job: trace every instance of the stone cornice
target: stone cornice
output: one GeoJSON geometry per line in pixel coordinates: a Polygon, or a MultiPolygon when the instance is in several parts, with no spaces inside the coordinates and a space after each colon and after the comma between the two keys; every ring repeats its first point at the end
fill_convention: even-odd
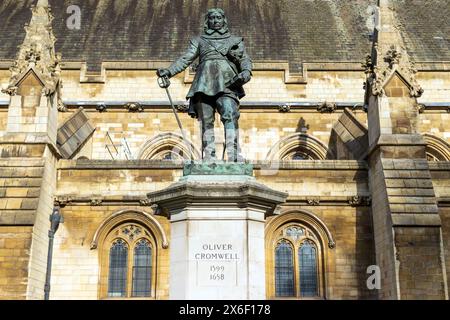
{"type": "Polygon", "coordinates": [[[67,206],[112,206],[117,205],[121,206],[146,207],[151,207],[151,204],[148,200],[145,195],[139,196],[120,195],[114,196],[103,196],[97,195],[85,196],[81,196],[74,194],[61,195],[54,197],[54,203],[58,205],[63,208],[67,206]]]}
{"type": "MultiPolygon", "coordinates": [[[[243,112],[250,112],[263,110],[271,112],[294,113],[317,113],[319,108],[325,103],[318,101],[289,102],[281,101],[250,101],[246,100],[241,102],[240,109],[243,112]]],[[[64,101],[60,101],[64,106],[64,111],[72,110],[73,112],[82,107],[88,112],[96,111],[97,112],[117,112],[122,113],[129,112],[125,106],[131,102],[121,101],[64,101]]],[[[141,107],[140,112],[172,112],[171,106],[168,101],[136,101],[141,107]]],[[[420,107],[422,105],[421,114],[436,113],[450,113],[450,102],[421,102],[420,107]]],[[[352,113],[364,113],[364,102],[328,102],[336,105],[334,112],[338,113],[342,112],[347,108],[352,109],[352,113]]],[[[185,112],[187,106],[185,101],[173,101],[179,112],[185,112]]],[[[0,101],[0,110],[4,109],[7,110],[9,106],[9,101],[0,101]]]]}
{"type": "Polygon", "coordinates": [[[345,196],[290,196],[287,198],[285,206],[341,206],[364,207],[371,207],[371,197],[368,193],[363,195],[345,196]]]}
{"type": "Polygon", "coordinates": [[[147,196],[150,202],[157,205],[157,214],[169,217],[171,215],[176,214],[188,207],[214,207],[223,208],[227,207],[232,208],[251,208],[265,212],[266,216],[273,215],[277,207],[285,202],[289,194],[271,189],[260,183],[256,182],[254,178],[246,176],[237,176],[233,177],[227,176],[215,176],[211,177],[199,176],[187,176],[165,189],[147,194],[147,196]]]}
{"type": "MultiPolygon", "coordinates": [[[[112,206],[116,205],[121,206],[146,207],[150,208],[154,207],[150,200],[146,198],[145,194],[138,196],[121,195],[109,196],[101,196],[93,194],[92,196],[81,196],[73,194],[55,196],[55,203],[62,207],[69,206],[112,206]]],[[[283,207],[296,206],[341,206],[364,207],[371,207],[371,197],[367,194],[363,195],[347,196],[288,196],[283,207]]],[[[446,203],[450,201],[450,198],[440,198],[438,202],[446,203]]]]}
{"type": "MultiPolygon", "coordinates": [[[[181,161],[140,160],[139,160],[61,160],[58,164],[58,170],[101,170],[124,169],[134,170],[151,169],[182,170],[185,162],[181,161]]],[[[255,171],[264,170],[269,170],[273,171],[278,170],[332,170],[334,171],[341,170],[345,171],[360,170],[368,171],[368,166],[365,161],[347,160],[304,160],[300,161],[251,161],[255,171]]]]}

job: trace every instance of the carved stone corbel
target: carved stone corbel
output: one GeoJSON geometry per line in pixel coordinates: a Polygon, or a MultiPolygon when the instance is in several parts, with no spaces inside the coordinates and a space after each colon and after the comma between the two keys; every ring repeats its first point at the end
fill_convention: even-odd
{"type": "Polygon", "coordinates": [[[108,111],[107,110],[107,108],[106,104],[100,103],[102,104],[99,104],[96,106],[96,110],[101,113],[104,112],[108,111]]]}
{"type": "Polygon", "coordinates": [[[143,199],[139,200],[140,205],[143,206],[150,206],[151,204],[151,202],[147,199],[143,199]]]}
{"type": "Polygon", "coordinates": [[[143,112],[144,110],[144,109],[140,103],[133,102],[125,104],[125,108],[130,112],[143,112]]]}
{"type": "Polygon", "coordinates": [[[336,103],[334,103],[324,102],[324,103],[318,106],[317,111],[319,111],[321,113],[332,113],[336,111],[337,107],[336,103]]]}
{"type": "Polygon", "coordinates": [[[310,198],[306,199],[307,204],[311,206],[319,206],[320,204],[320,199],[318,198],[310,198]]]}
{"type": "Polygon", "coordinates": [[[289,105],[283,105],[279,106],[279,112],[283,113],[287,113],[291,111],[291,106],[289,105]]]}
{"type": "Polygon", "coordinates": [[[66,207],[66,206],[71,204],[73,200],[71,197],[55,197],[54,200],[54,204],[55,208],[57,206],[62,208],[66,207]]]}
{"type": "Polygon", "coordinates": [[[367,196],[352,196],[348,198],[348,202],[351,206],[355,207],[364,206],[370,206],[371,204],[371,197],[367,196]]]}
{"type": "Polygon", "coordinates": [[[92,206],[98,206],[102,205],[103,200],[101,199],[91,199],[90,204],[92,206]]]}
{"type": "Polygon", "coordinates": [[[328,242],[328,247],[331,249],[335,248],[336,244],[335,241],[331,240],[328,242]]]}

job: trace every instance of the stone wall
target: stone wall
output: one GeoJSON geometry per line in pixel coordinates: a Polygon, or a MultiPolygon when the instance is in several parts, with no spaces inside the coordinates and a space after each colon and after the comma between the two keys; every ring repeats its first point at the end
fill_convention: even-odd
{"type": "Polygon", "coordinates": [[[423,134],[427,133],[442,139],[449,143],[450,143],[450,113],[444,110],[440,111],[431,110],[419,115],[418,120],[418,124],[419,132],[423,134]]]}
{"type": "MultiPolygon", "coordinates": [[[[52,282],[52,299],[71,299],[79,297],[94,299],[98,298],[99,268],[97,250],[90,250],[89,246],[96,230],[104,219],[119,210],[132,209],[153,212],[145,203],[140,203],[147,193],[165,188],[181,176],[181,166],[163,162],[145,161],[128,162],[124,161],[105,162],[101,161],[61,161],[59,166],[57,196],[61,199],[67,199],[69,203],[62,211],[65,220],[57,234],[55,246],[52,282]],[[90,205],[91,200],[100,200],[98,207],[90,205]]],[[[256,164],[255,173],[257,180],[276,190],[289,192],[288,203],[281,210],[306,210],[314,214],[326,224],[336,241],[336,246],[330,259],[328,274],[327,297],[334,299],[373,299],[376,293],[366,288],[367,267],[374,264],[372,227],[369,207],[362,204],[350,204],[350,199],[355,195],[368,196],[367,177],[367,169],[362,162],[350,161],[304,161],[281,165],[278,171],[265,171],[262,164],[256,164]]],[[[167,270],[163,268],[160,276],[165,279],[158,286],[160,298],[167,298],[168,288],[167,270]]],[[[169,224],[164,218],[156,217],[168,233],[170,228],[169,224]]]]}
{"type": "Polygon", "coordinates": [[[27,296],[28,270],[30,255],[30,249],[32,238],[32,227],[12,226],[0,226],[0,300],[6,299],[9,300],[24,300],[27,296]]]}
{"type": "MultiPolygon", "coordinates": [[[[91,249],[91,243],[98,228],[103,221],[114,213],[124,209],[151,212],[150,208],[128,205],[121,206],[115,205],[94,206],[84,205],[69,205],[61,210],[65,220],[61,225],[55,237],[54,254],[51,285],[51,299],[69,300],[74,299],[90,300],[106,298],[100,296],[100,265],[99,248],[91,249]]],[[[157,299],[168,299],[169,289],[168,277],[169,249],[159,249],[157,259],[157,280],[156,295],[157,299]]],[[[170,227],[165,218],[156,217],[163,227],[166,233],[170,236],[170,227]]]]}
{"type": "MultiPolygon", "coordinates": [[[[353,71],[309,71],[306,84],[285,83],[283,71],[255,71],[253,80],[246,87],[247,96],[242,102],[262,103],[269,102],[282,104],[298,102],[313,102],[318,104],[326,101],[342,103],[362,103],[363,97],[362,83],[364,79],[364,73],[353,71]]],[[[323,114],[317,113],[313,105],[309,111],[292,107],[290,113],[279,113],[277,109],[268,109],[255,106],[251,108],[243,108],[240,123],[243,134],[243,150],[252,160],[263,160],[267,155],[268,150],[283,137],[296,132],[302,132],[314,136],[326,145],[330,143],[331,129],[339,117],[341,110],[332,114],[327,113],[323,114]],[[261,137],[260,141],[255,145],[255,136],[261,137]]],[[[81,152],[79,156],[97,159],[110,159],[111,157],[105,147],[107,143],[105,136],[109,131],[114,143],[120,144],[120,139],[125,137],[129,143],[132,153],[136,156],[145,143],[157,134],[167,132],[178,133],[178,128],[171,110],[166,107],[162,108],[155,107],[142,113],[128,113],[124,107],[103,113],[94,112],[89,108],[88,113],[97,129],[92,140],[92,152],[81,152]]],[[[165,91],[158,87],[154,71],[126,70],[111,70],[106,72],[105,83],[80,83],[80,70],[64,70],[62,74],[64,83],[63,94],[65,102],[91,101],[94,105],[101,102],[118,104],[139,101],[167,103],[165,91]]],[[[432,103],[447,102],[450,78],[447,72],[424,72],[419,73],[419,81],[425,89],[425,95],[419,99],[419,103],[432,103]]],[[[450,142],[450,114],[445,110],[428,109],[418,117],[418,128],[420,133],[428,133],[450,142]]],[[[184,103],[186,94],[190,85],[191,75],[180,74],[172,80],[170,91],[177,104],[184,103]]],[[[195,145],[199,145],[199,125],[186,114],[180,114],[183,127],[189,131],[188,137],[195,145]]],[[[6,129],[6,121],[3,107],[0,107],[0,132],[6,129]]],[[[68,113],[60,113],[58,123],[62,124],[75,109],[68,113]]],[[[0,71],[0,82],[7,84],[8,71],[0,71]]],[[[363,112],[357,112],[357,117],[362,123],[367,124],[367,118],[363,112]]],[[[217,118],[218,139],[217,144],[221,143],[221,125],[217,118]]],[[[0,92],[0,101],[8,101],[9,97],[0,92]]]]}
{"type": "Polygon", "coordinates": [[[426,228],[420,227],[395,227],[395,244],[399,267],[398,273],[399,281],[401,284],[399,293],[402,300],[415,300],[422,299],[439,300],[444,298],[445,286],[443,280],[441,254],[441,236],[439,227],[435,228],[431,227],[426,228]]]}
{"type": "Polygon", "coordinates": [[[418,99],[419,103],[432,102],[442,102],[449,103],[450,81],[450,72],[441,70],[441,71],[436,70],[428,72],[426,71],[419,72],[417,76],[417,81],[420,83],[424,90],[424,93],[422,97],[418,99]]]}
{"type": "MultiPolygon", "coordinates": [[[[251,160],[266,160],[271,149],[281,140],[297,133],[301,133],[315,138],[326,147],[335,148],[330,139],[332,127],[342,113],[343,109],[331,114],[320,114],[316,110],[308,111],[294,111],[287,113],[281,113],[276,110],[263,110],[259,107],[252,110],[246,109],[241,111],[240,126],[242,151],[245,157],[251,160]]],[[[142,154],[147,143],[159,135],[171,133],[181,135],[175,119],[171,110],[167,109],[156,108],[142,113],[130,113],[126,111],[111,110],[107,112],[100,113],[90,110],[86,110],[89,118],[96,129],[92,138],[92,155],[87,158],[96,159],[112,160],[106,146],[112,144],[107,136],[107,132],[120,153],[121,138],[125,138],[135,159],[142,154]]],[[[194,145],[197,150],[201,144],[199,123],[195,120],[190,118],[186,113],[181,113],[180,117],[184,129],[188,131],[187,137],[194,145]]],[[[216,142],[220,156],[221,144],[223,140],[223,128],[217,117],[216,122],[216,142]]],[[[366,116],[362,111],[355,114],[359,120],[364,123],[366,116]]],[[[71,113],[64,113],[60,120],[61,124],[71,113]]],[[[74,158],[80,157],[81,153],[74,158]]]]}
{"type": "MultiPolygon", "coordinates": [[[[312,71],[308,73],[308,84],[285,83],[285,71],[266,71],[257,69],[251,82],[245,87],[247,92],[246,101],[281,101],[285,102],[294,101],[326,101],[335,102],[339,101],[350,102],[362,102],[364,93],[361,86],[364,79],[364,73],[351,71],[330,71],[316,72],[312,71]]],[[[64,98],[68,101],[84,100],[105,101],[167,101],[166,92],[158,86],[155,71],[151,70],[146,71],[134,70],[112,70],[106,71],[104,84],[80,83],[80,71],[72,70],[64,70],[63,74],[64,88],[64,98]]],[[[175,101],[184,101],[192,80],[192,75],[182,73],[171,79],[170,93],[175,101]]]]}

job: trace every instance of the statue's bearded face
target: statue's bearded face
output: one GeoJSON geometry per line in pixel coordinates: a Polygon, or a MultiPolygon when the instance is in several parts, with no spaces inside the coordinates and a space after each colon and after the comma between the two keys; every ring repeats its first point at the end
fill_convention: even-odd
{"type": "Polygon", "coordinates": [[[225,20],[222,14],[216,11],[212,11],[208,16],[208,25],[209,29],[215,30],[219,30],[223,28],[225,24],[225,20]]]}

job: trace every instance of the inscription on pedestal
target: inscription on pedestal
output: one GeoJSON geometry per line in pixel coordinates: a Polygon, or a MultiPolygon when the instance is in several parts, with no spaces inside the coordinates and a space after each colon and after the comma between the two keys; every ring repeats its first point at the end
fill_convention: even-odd
{"type": "Polygon", "coordinates": [[[205,262],[201,262],[197,261],[197,286],[211,286],[218,287],[237,286],[237,266],[236,262],[225,261],[205,262]]]}
{"type": "Polygon", "coordinates": [[[194,241],[193,244],[191,254],[191,259],[196,261],[197,286],[217,286],[222,287],[237,286],[237,270],[238,264],[242,259],[242,247],[235,241],[230,242],[210,241],[203,240],[201,241],[194,241]]]}

